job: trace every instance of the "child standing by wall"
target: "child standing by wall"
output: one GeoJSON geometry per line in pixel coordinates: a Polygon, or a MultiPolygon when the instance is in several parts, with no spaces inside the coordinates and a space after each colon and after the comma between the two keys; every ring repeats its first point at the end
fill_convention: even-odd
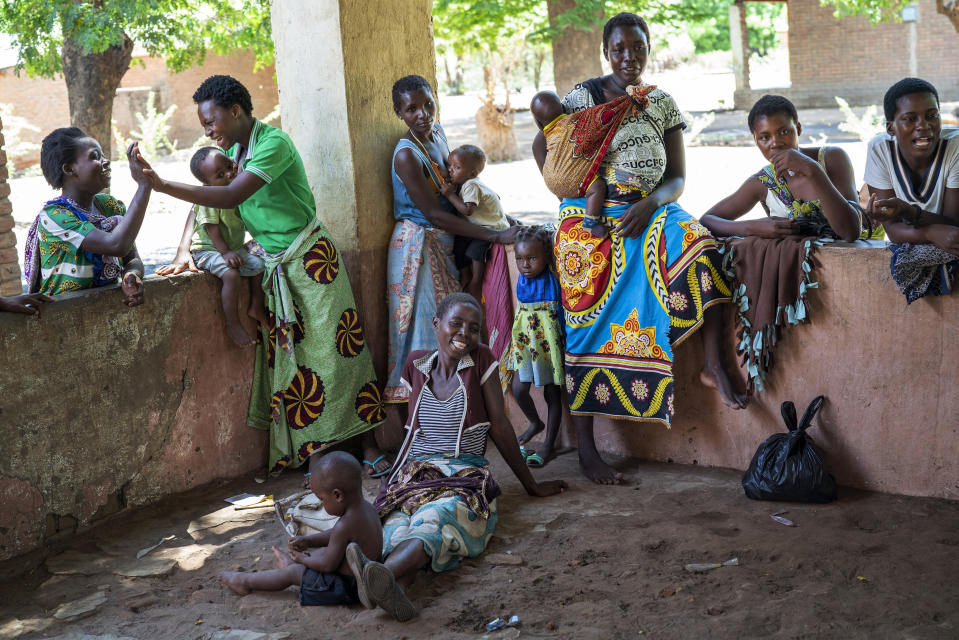
{"type": "Polygon", "coordinates": [[[552,233],[544,227],[522,227],[517,234],[514,251],[518,272],[516,295],[519,303],[512,330],[512,344],[508,367],[513,372],[511,387],[514,397],[529,422],[529,427],[517,440],[523,445],[545,428],[529,394],[531,383],[542,388],[548,409],[544,446],[526,458],[530,467],[542,467],[552,456],[562,416],[564,373],[564,335],[559,283],[552,267],[552,233]]]}
{"type": "MultiPolygon", "coordinates": [[[[489,186],[479,180],[478,176],[485,167],[486,157],[482,149],[473,145],[462,145],[450,153],[448,161],[450,183],[444,184],[440,192],[452,203],[456,210],[475,224],[497,230],[508,229],[511,225],[500,203],[500,198],[489,186]]],[[[466,255],[472,262],[472,278],[466,286],[466,291],[479,301],[483,299],[482,288],[489,248],[489,242],[474,239],[469,241],[465,251],[466,255]]]]}
{"type": "MultiPolygon", "coordinates": [[[[245,281],[250,289],[250,305],[247,313],[263,325],[268,324],[264,303],[264,295],[262,287],[255,277],[264,271],[264,263],[260,258],[249,253],[243,247],[246,229],[236,209],[219,209],[196,205],[195,209],[195,220],[190,250],[197,267],[210,272],[222,280],[221,300],[225,318],[227,332],[237,345],[243,347],[255,344],[255,340],[249,335],[240,323],[237,309],[240,284],[245,281]]],[[[203,147],[195,153],[190,163],[191,172],[203,184],[209,186],[225,186],[231,183],[238,171],[237,165],[216,147],[203,147]]]]}
{"type": "Polygon", "coordinates": [[[234,591],[244,596],[254,590],[279,591],[291,586],[300,586],[300,602],[302,606],[364,603],[370,606],[367,596],[362,590],[361,576],[354,576],[347,558],[347,546],[356,543],[364,555],[379,560],[382,548],[382,528],[378,514],[371,504],[364,499],[362,491],[362,469],[354,457],[342,451],[334,451],[324,455],[314,454],[310,459],[310,488],[321,501],[326,512],[339,518],[332,529],[317,534],[290,538],[288,554],[272,548],[280,568],[258,572],[225,572],[220,574],[221,581],[234,591]]]}

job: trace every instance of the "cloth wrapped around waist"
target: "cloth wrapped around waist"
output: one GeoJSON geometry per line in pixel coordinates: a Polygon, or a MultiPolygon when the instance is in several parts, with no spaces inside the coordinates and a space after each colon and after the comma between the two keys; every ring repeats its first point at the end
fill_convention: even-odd
{"type": "Polygon", "coordinates": [[[481,456],[462,454],[458,457],[444,454],[436,454],[429,456],[410,459],[402,467],[395,481],[385,487],[376,498],[374,506],[381,518],[398,509],[411,516],[419,507],[443,497],[454,496],[461,497],[475,514],[485,518],[490,514],[490,503],[501,494],[501,490],[492,477],[487,460],[481,456]]]}

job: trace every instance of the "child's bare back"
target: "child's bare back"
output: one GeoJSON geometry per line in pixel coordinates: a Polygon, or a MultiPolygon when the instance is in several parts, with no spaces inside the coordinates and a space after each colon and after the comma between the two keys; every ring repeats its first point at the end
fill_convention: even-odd
{"type": "Polygon", "coordinates": [[[343,452],[336,451],[323,455],[312,456],[310,467],[310,488],[321,501],[329,514],[339,518],[332,529],[316,534],[292,537],[288,542],[289,553],[273,548],[278,567],[272,570],[259,572],[226,572],[219,574],[222,582],[242,596],[254,590],[278,591],[291,586],[299,586],[301,606],[320,605],[354,604],[361,601],[357,583],[363,576],[354,576],[347,558],[347,548],[354,542],[368,558],[380,559],[382,548],[382,527],[377,513],[371,504],[362,497],[362,470],[355,458],[343,452]]]}

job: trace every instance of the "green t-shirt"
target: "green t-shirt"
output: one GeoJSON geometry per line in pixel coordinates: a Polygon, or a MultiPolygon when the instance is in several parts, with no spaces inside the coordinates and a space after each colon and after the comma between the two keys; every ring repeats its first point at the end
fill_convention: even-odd
{"type": "MultiPolygon", "coordinates": [[[[40,212],[37,236],[41,275],[41,282],[39,292],[48,295],[54,295],[90,288],[94,285],[94,264],[80,247],[85,237],[97,227],[91,222],[82,220],[74,213],[62,206],[51,205],[40,212]]],[[[94,196],[94,204],[104,216],[123,216],[127,212],[123,203],[107,194],[98,194],[94,196]]]]}
{"type": "Polygon", "coordinates": [[[234,158],[243,170],[252,172],[267,183],[237,207],[239,214],[252,237],[269,253],[279,253],[285,250],[306,226],[312,223],[316,216],[315,201],[306,176],[302,160],[288,135],[282,131],[254,119],[254,124],[251,132],[247,157],[243,162],[239,163],[240,149],[238,145],[234,145],[228,154],[234,158]]]}
{"type": "Polygon", "coordinates": [[[195,214],[194,227],[194,232],[190,247],[191,251],[219,251],[215,245],[204,227],[205,224],[219,224],[221,234],[229,249],[234,252],[243,247],[246,229],[236,209],[220,209],[195,205],[194,210],[195,214]]]}

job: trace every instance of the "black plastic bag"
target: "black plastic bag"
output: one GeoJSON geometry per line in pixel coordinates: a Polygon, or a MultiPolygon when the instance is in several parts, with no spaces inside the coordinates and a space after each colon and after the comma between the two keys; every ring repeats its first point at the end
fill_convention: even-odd
{"type": "Polygon", "coordinates": [[[742,480],[742,485],[747,497],[758,500],[792,501],[822,503],[830,502],[836,499],[836,487],[834,478],[828,473],[821,453],[805,432],[824,401],[824,396],[819,396],[812,401],[804,413],[801,423],[797,426],[795,405],[789,401],[782,403],[781,412],[789,433],[777,433],[766,439],[758,448],[742,480]]]}

